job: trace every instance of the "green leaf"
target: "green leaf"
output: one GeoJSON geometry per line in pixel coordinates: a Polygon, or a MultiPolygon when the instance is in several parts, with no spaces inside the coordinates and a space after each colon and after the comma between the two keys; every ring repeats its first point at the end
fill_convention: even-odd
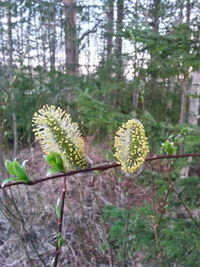
{"type": "Polygon", "coordinates": [[[54,152],[54,153],[56,164],[59,170],[60,168],[61,172],[64,168],[63,161],[59,153],[54,152]]]}
{"type": "Polygon", "coordinates": [[[5,167],[8,173],[12,175],[15,175],[15,171],[14,167],[13,162],[9,160],[5,160],[5,167]]]}
{"type": "Polygon", "coordinates": [[[12,177],[14,178],[7,178],[3,180],[1,184],[2,188],[7,184],[7,183],[12,182],[18,181],[16,177],[12,177]]]}
{"type": "Polygon", "coordinates": [[[60,218],[61,216],[61,207],[60,198],[58,198],[55,208],[55,210],[57,218],[60,218]]]}
{"type": "Polygon", "coordinates": [[[28,182],[29,180],[28,176],[26,175],[26,171],[24,165],[20,165],[17,161],[13,161],[7,160],[5,162],[6,171],[7,169],[8,173],[15,176],[14,180],[19,181],[28,182]]]}
{"type": "Polygon", "coordinates": [[[64,171],[64,168],[63,161],[59,153],[55,152],[51,152],[43,158],[45,158],[45,159],[49,164],[50,165],[57,169],[56,171],[64,171]]]}
{"type": "Polygon", "coordinates": [[[165,143],[162,144],[162,147],[165,152],[169,155],[172,155],[176,153],[176,148],[173,142],[171,142],[168,140],[166,140],[165,143]]]}
{"type": "Polygon", "coordinates": [[[44,156],[45,159],[49,164],[50,165],[54,167],[57,167],[55,160],[54,152],[50,152],[48,155],[44,156]]]}
{"type": "Polygon", "coordinates": [[[61,233],[59,231],[58,236],[58,242],[57,240],[58,244],[58,249],[60,250],[63,244],[63,238],[61,233]]]}
{"type": "Polygon", "coordinates": [[[17,161],[13,161],[13,164],[15,175],[16,176],[20,179],[19,180],[23,181],[27,181],[29,180],[24,169],[25,168],[21,166],[17,161]]]}

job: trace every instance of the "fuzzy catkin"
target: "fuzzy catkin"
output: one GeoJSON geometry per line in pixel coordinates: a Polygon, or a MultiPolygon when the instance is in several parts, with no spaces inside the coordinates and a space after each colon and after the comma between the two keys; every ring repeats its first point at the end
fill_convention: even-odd
{"type": "Polygon", "coordinates": [[[141,166],[144,162],[147,154],[149,150],[148,145],[147,139],[145,135],[144,127],[143,126],[139,121],[132,119],[127,122],[122,124],[122,125],[116,133],[115,140],[114,139],[115,156],[117,159],[119,164],[121,164],[121,168],[126,172],[133,173],[137,171],[141,166]]]}
{"type": "Polygon", "coordinates": [[[51,152],[57,152],[61,155],[64,165],[65,169],[83,169],[89,166],[87,161],[84,155],[84,142],[79,129],[77,123],[72,122],[70,115],[58,107],[45,105],[42,109],[38,110],[33,117],[33,124],[35,137],[41,146],[44,153],[48,154],[51,152]]]}

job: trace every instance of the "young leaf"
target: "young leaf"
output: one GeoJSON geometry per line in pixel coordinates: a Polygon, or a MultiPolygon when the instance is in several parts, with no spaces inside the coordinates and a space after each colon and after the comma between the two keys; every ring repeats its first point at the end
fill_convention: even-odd
{"type": "Polygon", "coordinates": [[[166,154],[171,155],[175,154],[176,152],[176,148],[173,142],[171,142],[168,140],[166,140],[165,143],[162,144],[162,147],[166,154]]]}
{"type": "Polygon", "coordinates": [[[15,175],[15,172],[13,162],[9,160],[5,160],[5,167],[8,173],[12,175],[15,175]]]}
{"type": "Polygon", "coordinates": [[[13,161],[13,166],[15,174],[13,174],[17,177],[18,177],[19,180],[23,181],[27,181],[29,180],[24,169],[17,161],[13,161]]]}
{"type": "Polygon", "coordinates": [[[50,165],[54,167],[56,167],[56,162],[54,154],[54,152],[50,152],[48,155],[44,156],[45,159],[49,164],[50,165]]]}
{"type": "Polygon", "coordinates": [[[44,157],[47,162],[56,169],[57,169],[56,172],[59,171],[63,171],[64,169],[63,161],[59,153],[55,152],[51,152],[46,156],[44,157]]]}
{"type": "Polygon", "coordinates": [[[58,235],[58,239],[57,243],[58,241],[58,246],[59,250],[60,250],[63,244],[63,239],[61,234],[59,231],[58,235]]]}
{"type": "Polygon", "coordinates": [[[61,207],[60,198],[58,198],[55,208],[55,210],[57,218],[60,218],[61,216],[61,207]]]}
{"type": "Polygon", "coordinates": [[[59,153],[55,152],[54,153],[56,164],[57,166],[60,171],[64,170],[63,160],[62,159],[59,153]]]}
{"type": "Polygon", "coordinates": [[[26,175],[26,171],[24,166],[20,165],[17,161],[13,161],[7,160],[5,162],[6,171],[7,169],[8,173],[16,177],[14,178],[12,178],[16,181],[28,182],[29,180],[28,176],[26,175]]]}

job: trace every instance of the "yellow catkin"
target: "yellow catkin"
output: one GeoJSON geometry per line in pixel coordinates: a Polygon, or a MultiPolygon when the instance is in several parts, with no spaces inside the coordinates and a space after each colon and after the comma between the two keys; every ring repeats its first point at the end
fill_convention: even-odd
{"type": "Polygon", "coordinates": [[[148,146],[148,142],[146,137],[143,125],[137,120],[132,119],[127,122],[122,124],[122,125],[116,133],[115,140],[114,139],[115,156],[117,159],[119,164],[121,164],[121,168],[126,172],[133,173],[137,171],[141,166],[144,162],[147,154],[149,150],[148,146]]]}
{"type": "Polygon", "coordinates": [[[84,142],[79,129],[77,123],[72,122],[70,115],[58,107],[45,105],[34,114],[33,119],[34,134],[36,139],[40,144],[44,153],[48,154],[51,152],[58,152],[61,156],[63,160],[64,166],[67,169],[82,169],[88,167],[88,164],[85,158],[84,153],[84,142]]]}

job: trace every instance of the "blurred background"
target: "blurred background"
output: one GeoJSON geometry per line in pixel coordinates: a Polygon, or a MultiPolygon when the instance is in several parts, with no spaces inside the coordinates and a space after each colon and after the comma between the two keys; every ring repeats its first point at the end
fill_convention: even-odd
{"type": "MultiPolygon", "coordinates": [[[[36,0],[0,0],[0,179],[7,177],[4,166],[4,160],[17,158],[20,162],[28,158],[27,167],[32,178],[39,178],[46,175],[47,167],[42,161],[42,154],[34,139],[32,131],[32,115],[45,104],[59,106],[71,114],[74,121],[78,122],[86,143],[86,152],[95,164],[114,160],[112,154],[113,137],[120,124],[132,118],[137,118],[143,123],[149,140],[150,154],[177,153],[192,153],[199,152],[200,146],[199,110],[200,90],[200,6],[199,0],[36,0]]],[[[180,253],[175,250],[180,242],[186,242],[192,235],[192,226],[186,235],[184,226],[182,241],[173,240],[175,245],[170,244],[170,239],[178,230],[174,228],[174,232],[159,232],[166,242],[155,248],[158,241],[151,232],[146,241],[144,236],[141,237],[145,245],[134,239],[135,252],[130,255],[125,246],[130,240],[126,231],[126,239],[122,245],[113,232],[114,242],[106,243],[106,234],[99,227],[100,209],[108,204],[116,207],[105,211],[109,223],[103,222],[106,227],[111,224],[109,214],[119,219],[125,216],[128,223],[124,227],[140,219],[141,211],[135,211],[137,216],[133,218],[129,212],[117,209],[143,205],[145,201],[152,202],[149,173],[156,173],[159,193],[158,202],[162,203],[160,197],[169,190],[162,177],[170,173],[175,182],[177,177],[186,177],[178,187],[181,194],[186,194],[186,202],[198,213],[198,200],[200,196],[198,187],[199,161],[180,160],[170,168],[168,162],[161,162],[147,168],[138,185],[133,180],[124,182],[125,174],[109,172],[104,176],[85,178],[85,192],[79,184],[79,179],[75,179],[70,182],[68,207],[69,211],[65,236],[69,242],[64,248],[69,257],[63,255],[63,263],[59,266],[138,266],[147,255],[146,248],[153,247],[156,251],[150,251],[150,259],[147,266],[164,266],[159,262],[162,257],[166,260],[165,266],[199,266],[198,252],[200,245],[195,231],[195,244],[190,243],[189,247],[183,247],[180,253]],[[87,240],[85,249],[81,250],[83,238],[87,240]],[[99,239],[95,246],[95,239],[97,234],[99,239]],[[98,189],[100,196],[92,191],[98,189]],[[187,180],[192,175],[197,178],[187,180]],[[101,247],[101,242],[105,243],[105,247],[101,247]],[[109,254],[109,247],[114,250],[109,254]],[[88,233],[84,229],[91,229],[88,233]]],[[[0,227],[2,234],[0,241],[0,266],[47,266],[44,262],[49,262],[53,249],[49,232],[56,231],[55,219],[52,214],[59,190],[59,183],[55,182],[54,186],[49,182],[48,186],[52,192],[51,197],[45,185],[37,190],[21,187],[7,191],[9,210],[1,199],[0,227]],[[39,228],[45,217],[50,227],[39,228]],[[7,220],[16,222],[11,227],[7,224],[7,220]],[[35,224],[35,230],[31,230],[31,224],[35,224]]],[[[169,225],[174,225],[182,229],[178,221],[172,223],[177,198],[172,196],[170,219],[169,225]]],[[[151,217],[155,213],[155,209],[145,208],[144,213],[151,217]]],[[[141,219],[138,230],[142,225],[146,225],[148,234],[149,224],[141,219]]],[[[117,231],[122,231],[121,224],[117,231]]],[[[169,199],[167,194],[165,202],[169,199]]]]}

